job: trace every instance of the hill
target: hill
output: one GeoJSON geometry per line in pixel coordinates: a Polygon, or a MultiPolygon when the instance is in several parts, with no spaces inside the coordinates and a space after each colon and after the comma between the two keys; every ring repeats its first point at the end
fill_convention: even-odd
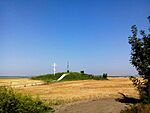
{"type": "MultiPolygon", "coordinates": [[[[106,80],[107,78],[108,77],[98,76],[93,75],[89,74],[85,74],[76,72],[72,72],[68,73],[68,75],[64,77],[61,81],[66,81],[81,80],[87,80],[91,79],[96,80],[106,80]]],[[[59,78],[64,74],[66,73],[64,72],[60,72],[62,73],[57,73],[54,75],[55,74],[50,74],[35,76],[30,79],[38,80],[42,80],[46,82],[54,82],[58,80],[58,78],[59,78]]]]}

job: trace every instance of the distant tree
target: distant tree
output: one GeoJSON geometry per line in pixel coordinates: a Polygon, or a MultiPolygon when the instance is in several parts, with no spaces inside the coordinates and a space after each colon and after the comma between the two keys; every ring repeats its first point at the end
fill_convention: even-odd
{"type": "MultiPolygon", "coordinates": [[[[144,30],[142,30],[139,32],[141,36],[141,38],[139,38],[137,26],[136,28],[136,25],[133,25],[131,28],[132,36],[129,36],[129,44],[131,44],[131,60],[130,58],[131,63],[137,70],[140,76],[143,77],[143,81],[141,81],[136,78],[132,78],[132,80],[139,90],[141,94],[141,98],[145,98],[143,97],[145,96],[150,98],[150,25],[149,27],[147,35],[144,30]]],[[[148,16],[149,24],[150,22],[150,16],[148,16]]]]}
{"type": "Polygon", "coordinates": [[[84,71],[80,71],[81,74],[84,74],[84,71]]]}
{"type": "Polygon", "coordinates": [[[103,78],[106,78],[107,80],[107,73],[103,73],[103,78]]]}

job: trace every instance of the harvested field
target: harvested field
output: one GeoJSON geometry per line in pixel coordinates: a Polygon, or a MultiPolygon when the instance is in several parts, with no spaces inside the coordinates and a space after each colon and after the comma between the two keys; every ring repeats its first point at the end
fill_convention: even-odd
{"type": "Polygon", "coordinates": [[[26,78],[20,78],[18,79],[0,79],[0,85],[9,85],[13,87],[18,91],[23,93],[30,94],[35,97],[37,97],[37,96],[46,101],[55,108],[56,112],[57,113],[92,113],[90,112],[99,113],[119,113],[122,108],[123,110],[126,105],[122,103],[115,101],[115,99],[119,98],[122,96],[118,93],[122,93],[129,96],[134,97],[138,97],[138,94],[136,90],[133,86],[131,81],[127,78],[107,78],[110,80],[87,80],[71,81],[59,82],[48,84],[42,85],[45,84],[41,81],[37,80],[33,80],[26,78]],[[34,85],[32,84],[37,84],[36,83],[40,85],[34,85]],[[65,104],[63,103],[68,103],[70,104],[65,104]],[[60,106],[55,106],[57,105],[62,105],[60,106]],[[72,102],[74,103],[69,103],[72,102]]]}
{"type": "Polygon", "coordinates": [[[32,80],[28,78],[18,78],[16,79],[0,79],[0,85],[9,85],[14,87],[15,86],[18,91],[25,93],[30,94],[34,96],[38,96],[44,100],[52,102],[52,104],[59,104],[71,102],[81,100],[95,99],[104,98],[116,98],[122,96],[118,93],[122,93],[126,95],[134,97],[138,97],[137,91],[135,89],[132,85],[132,82],[127,78],[107,78],[110,80],[85,80],[73,81],[69,81],[53,83],[46,85],[33,85],[36,84],[43,84],[43,82],[38,80],[32,80]]]}
{"type": "MultiPolygon", "coordinates": [[[[45,100],[51,103],[49,104],[56,105],[64,103],[72,102],[80,100],[98,99],[105,98],[117,98],[122,96],[118,93],[122,93],[126,95],[134,97],[138,97],[137,91],[135,89],[132,85],[132,82],[128,79],[130,78],[107,78],[110,80],[87,80],[73,81],[69,81],[53,83],[46,85],[33,86],[23,87],[17,87],[16,89],[20,91],[21,92],[33,95],[34,96],[38,96],[44,100],[45,100]]],[[[31,81],[36,82],[32,80],[26,79],[20,79],[19,82],[21,83],[25,81],[30,81],[31,83],[33,82],[31,81]]]]}
{"type": "Polygon", "coordinates": [[[3,85],[7,86],[16,87],[22,87],[31,86],[43,84],[45,83],[39,80],[32,80],[28,78],[0,78],[0,86],[5,86],[3,85]]]}

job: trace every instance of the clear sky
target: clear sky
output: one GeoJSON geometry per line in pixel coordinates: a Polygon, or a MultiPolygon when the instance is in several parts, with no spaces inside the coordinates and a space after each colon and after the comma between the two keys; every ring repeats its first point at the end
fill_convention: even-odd
{"type": "Polygon", "coordinates": [[[0,75],[32,75],[44,73],[52,73],[52,65],[54,61],[57,65],[57,71],[66,71],[67,61],[69,61],[71,71],[77,71],[84,70],[88,73],[99,74],[106,72],[113,75],[132,75],[137,74],[136,70],[131,66],[129,62],[130,56],[130,46],[128,43],[128,36],[131,35],[130,29],[131,25],[136,24],[139,29],[147,29],[149,24],[148,23],[147,18],[150,14],[150,0],[0,0],[0,75]]]}

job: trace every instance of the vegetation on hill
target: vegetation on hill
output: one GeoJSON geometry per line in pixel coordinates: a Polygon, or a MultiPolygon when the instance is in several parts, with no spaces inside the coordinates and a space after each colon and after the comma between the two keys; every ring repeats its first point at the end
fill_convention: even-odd
{"type": "MultiPolygon", "coordinates": [[[[89,74],[80,73],[76,72],[70,72],[69,74],[64,77],[61,81],[65,81],[78,80],[86,80],[90,79],[97,80],[106,80],[107,78],[106,74],[103,78],[103,76],[96,76],[89,74]]],[[[63,73],[56,73],[55,75],[53,74],[39,75],[41,76],[32,77],[32,79],[41,80],[45,81],[46,82],[54,82],[66,72],[61,72],[63,73]]]]}
{"type": "Polygon", "coordinates": [[[54,82],[65,73],[63,72],[59,73],[54,74],[56,75],[52,74],[48,74],[42,75],[31,77],[31,79],[36,80],[43,80],[45,82],[54,82]]]}
{"type": "Polygon", "coordinates": [[[45,103],[40,100],[36,98],[36,99],[31,97],[27,95],[23,95],[19,93],[16,93],[12,88],[3,86],[0,86],[0,113],[48,113],[46,112],[52,113],[54,110],[45,103]]]}

